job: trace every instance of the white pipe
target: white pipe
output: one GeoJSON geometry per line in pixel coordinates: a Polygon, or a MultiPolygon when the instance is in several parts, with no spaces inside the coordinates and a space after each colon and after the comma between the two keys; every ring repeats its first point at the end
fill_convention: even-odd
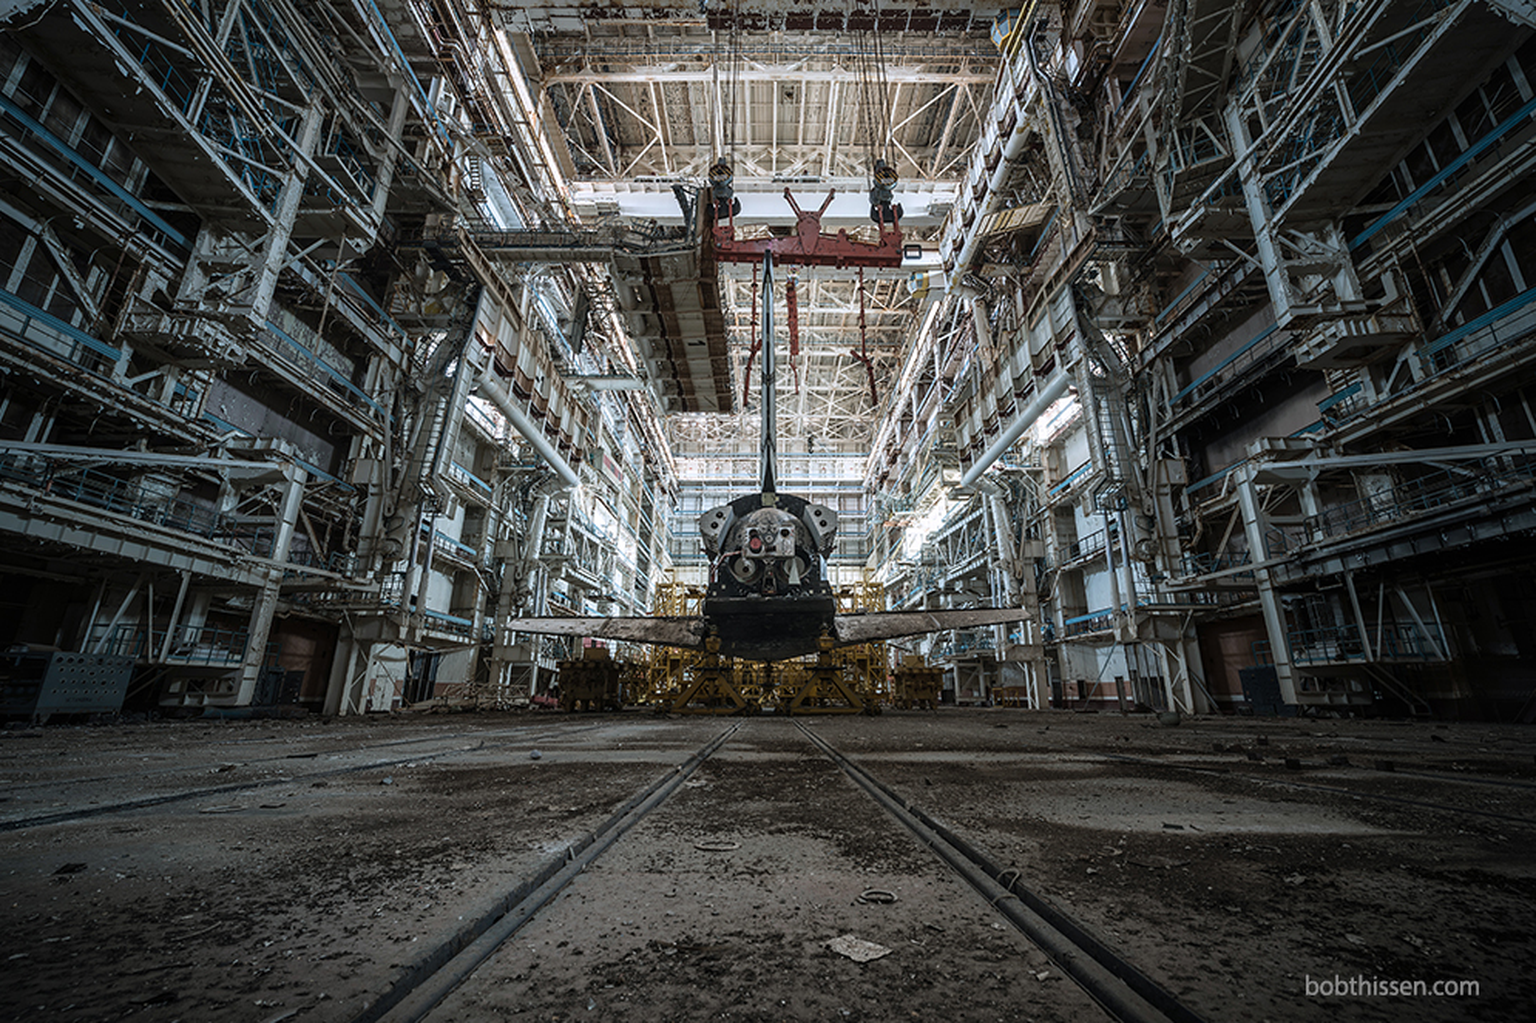
{"type": "Polygon", "coordinates": [[[515,405],[510,395],[496,382],[483,375],[477,381],[476,388],[499,408],[513,426],[551,466],[568,485],[577,486],[579,479],[575,471],[524,412],[515,405]]]}
{"type": "Polygon", "coordinates": [[[1071,381],[1070,373],[1059,371],[1018,415],[1013,422],[965,473],[960,482],[961,487],[972,487],[985,471],[1015,443],[1019,438],[1049,407],[1065,393],[1071,381]]]}
{"type": "Polygon", "coordinates": [[[529,529],[529,537],[524,554],[525,559],[531,562],[536,562],[541,555],[542,549],[542,541],[547,521],[549,503],[551,499],[549,494],[541,494],[536,501],[529,529]]]}
{"type": "MultiPolygon", "coordinates": [[[[1024,108],[1038,86],[1032,78],[1025,102],[1013,100],[1017,113],[1016,124],[1004,147],[1002,156],[988,183],[988,189],[976,211],[971,227],[971,233],[953,263],[947,267],[948,274],[947,289],[953,292],[980,244],[981,237],[980,228],[983,220],[998,208],[1002,201],[1004,185],[1012,172],[1014,163],[1018,158],[1031,131],[1030,121],[1024,114],[1024,108]]],[[[986,155],[978,151],[973,159],[982,160],[986,155]]],[[[1008,94],[1013,93],[1013,85],[1006,82],[1008,94]]],[[[962,197],[966,186],[962,185],[962,197]]],[[[1016,67],[1013,74],[1020,73],[1016,67]]]]}
{"type": "Polygon", "coordinates": [[[579,386],[592,390],[619,391],[624,390],[642,390],[646,386],[644,381],[635,376],[602,374],[603,375],[574,375],[565,377],[565,379],[579,386]]]}

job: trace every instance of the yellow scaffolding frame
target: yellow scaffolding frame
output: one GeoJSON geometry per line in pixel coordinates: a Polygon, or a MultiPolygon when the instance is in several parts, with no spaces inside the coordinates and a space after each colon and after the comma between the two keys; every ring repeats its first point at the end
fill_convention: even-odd
{"type": "MultiPolygon", "coordinates": [[[[882,642],[865,643],[834,650],[828,637],[815,657],[764,664],[719,656],[717,643],[704,653],[659,647],[650,649],[645,662],[643,691],[634,700],[678,713],[751,714],[771,706],[789,714],[879,712],[881,705],[892,701],[888,646],[882,642]]],[[[658,584],[653,605],[657,615],[686,616],[699,614],[704,593],[670,578],[658,584]]],[[[836,593],[839,614],[884,610],[884,590],[867,570],[860,580],[836,593]]]]}

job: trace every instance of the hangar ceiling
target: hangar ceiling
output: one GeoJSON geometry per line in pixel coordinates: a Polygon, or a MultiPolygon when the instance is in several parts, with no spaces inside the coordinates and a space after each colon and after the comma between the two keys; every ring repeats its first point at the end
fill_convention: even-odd
{"type": "MultiPolygon", "coordinates": [[[[822,229],[873,238],[868,194],[874,160],[882,155],[899,173],[894,199],[902,206],[905,240],[924,249],[898,269],[865,270],[860,329],[860,283],[854,268],[800,268],[798,275],[799,353],[790,359],[783,283],[774,296],[779,339],[780,429],[787,451],[810,441],[820,450],[863,451],[870,443],[876,398],[883,395],[921,323],[922,300],[907,287],[911,275],[939,267],[935,244],[940,226],[957,199],[967,157],[980,131],[996,69],[996,52],[987,35],[996,9],[952,2],[878,6],[860,4],[826,12],[808,5],[776,2],[698,5],[655,3],[553,5],[501,10],[506,27],[526,33],[542,109],[559,127],[571,207],[588,226],[620,221],[683,224],[674,186],[703,187],[714,162],[725,157],[734,169],[738,233],[782,231],[795,222],[783,190],[790,187],[801,207],[814,209],[835,189],[822,229]]],[[[718,267],[734,402],[710,398],[732,414],[673,416],[669,431],[681,451],[752,433],[756,399],[743,380],[752,331],[753,267],[723,262],[718,267]]]]}

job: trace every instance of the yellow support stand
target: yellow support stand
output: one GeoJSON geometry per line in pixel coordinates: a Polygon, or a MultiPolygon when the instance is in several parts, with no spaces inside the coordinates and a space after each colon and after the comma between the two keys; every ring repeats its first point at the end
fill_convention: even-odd
{"type": "Polygon", "coordinates": [[[886,666],[886,651],[884,643],[867,643],[845,649],[845,656],[850,685],[861,697],[866,713],[878,714],[883,704],[889,701],[889,690],[886,666]]]}
{"type": "Polygon", "coordinates": [[[866,703],[856,690],[848,685],[844,678],[846,663],[834,652],[834,640],[824,633],[818,641],[819,651],[815,665],[811,667],[807,676],[795,689],[784,706],[786,713],[858,713],[866,711],[866,703]]]}
{"type": "MultiPolygon", "coordinates": [[[[689,677],[699,655],[693,652],[664,647],[648,647],[645,662],[643,692],[636,696],[636,702],[663,709],[670,709],[683,689],[687,687],[689,677]]],[[[655,614],[665,616],[685,616],[697,613],[701,592],[670,578],[657,584],[652,606],[655,614]]]]}
{"type": "MultiPolygon", "coordinates": [[[[845,659],[847,680],[863,701],[865,713],[878,714],[882,705],[891,701],[888,648],[884,642],[871,642],[843,648],[841,652],[845,659]]],[[[884,591],[871,572],[865,571],[863,579],[838,592],[840,613],[876,612],[885,610],[884,591]]]]}
{"type": "Polygon", "coordinates": [[[1025,686],[1001,686],[992,688],[991,695],[996,705],[1005,707],[1028,708],[1029,704],[1029,688],[1025,686]]]}
{"type": "Polygon", "coordinates": [[[648,705],[669,705],[678,693],[693,655],[679,650],[664,648],[655,648],[650,654],[645,671],[645,693],[635,701],[648,705]]]}
{"type": "Polygon", "coordinates": [[[719,639],[711,635],[706,641],[706,653],[699,655],[691,671],[691,681],[684,685],[673,701],[670,709],[674,712],[685,713],[733,714],[747,712],[749,703],[733,679],[733,672],[730,664],[719,656],[719,639]]]}
{"type": "MultiPolygon", "coordinates": [[[[758,664],[719,657],[717,640],[709,640],[704,654],[654,647],[645,666],[644,692],[635,699],[675,713],[748,714],[773,705],[786,714],[839,713],[878,713],[882,704],[890,700],[887,645],[877,642],[834,650],[832,638],[823,636],[815,662],[793,661],[758,664]]],[[[656,614],[685,616],[698,613],[703,593],[670,579],[658,585],[653,605],[656,614]]],[[[837,593],[840,613],[883,610],[883,590],[869,577],[837,593]]]]}

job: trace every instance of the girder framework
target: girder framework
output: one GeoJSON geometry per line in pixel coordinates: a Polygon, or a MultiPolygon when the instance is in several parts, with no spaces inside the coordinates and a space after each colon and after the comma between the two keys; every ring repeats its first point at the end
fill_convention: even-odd
{"type": "MultiPolygon", "coordinates": [[[[982,128],[998,58],[974,22],[947,20],[942,31],[884,33],[886,91],[872,90],[860,78],[871,73],[872,40],[861,32],[760,32],[746,19],[735,33],[697,23],[639,24],[587,17],[579,29],[542,33],[532,43],[540,63],[542,101],[558,123],[573,171],[571,191],[582,217],[649,216],[670,224],[681,213],[671,195],[674,183],[702,184],[716,159],[728,159],[747,212],[738,218],[738,238],[794,220],[781,195],[788,184],[802,208],[814,209],[834,187],[839,192],[823,223],[823,231],[851,230],[856,237],[876,239],[865,198],[876,155],[884,154],[900,174],[896,200],[906,204],[905,241],[922,247],[955,200],[968,151],[982,128]],[[888,122],[888,140],[871,130],[888,122]]],[[[822,267],[800,270],[800,356],[791,362],[780,326],[781,430],[849,450],[868,445],[877,410],[870,405],[891,380],[901,346],[916,329],[922,304],[905,287],[910,268],[867,275],[864,328],[860,329],[856,270],[822,267]]],[[[742,391],[751,340],[751,270],[721,264],[721,289],[738,395],[742,391]]],[[[686,427],[671,434],[684,448],[706,436],[686,427]]],[[[782,285],[773,299],[786,323],[782,285]]]]}
{"type": "Polygon", "coordinates": [[[882,115],[859,88],[860,61],[866,59],[858,44],[844,37],[806,37],[790,44],[754,39],[744,44],[738,67],[728,65],[723,36],[717,44],[695,43],[688,53],[630,49],[623,39],[591,33],[577,54],[550,43],[541,49],[545,72],[543,86],[560,121],[581,178],[621,180],[649,176],[703,178],[714,158],[730,155],[739,179],[864,177],[869,174],[870,124],[881,116],[890,119],[892,156],[902,178],[933,181],[953,180],[965,156],[993,76],[989,55],[968,39],[966,45],[894,48],[884,72],[891,87],[882,115]]]}

